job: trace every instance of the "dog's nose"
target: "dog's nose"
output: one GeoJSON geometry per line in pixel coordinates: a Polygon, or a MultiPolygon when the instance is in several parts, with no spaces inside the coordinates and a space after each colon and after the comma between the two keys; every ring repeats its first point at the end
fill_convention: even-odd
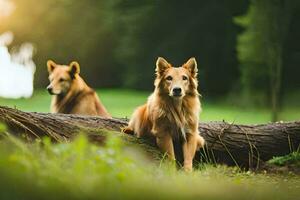
{"type": "Polygon", "coordinates": [[[53,88],[50,86],[48,86],[47,89],[50,94],[52,94],[52,92],[53,88]]]}
{"type": "Polygon", "coordinates": [[[175,88],[173,88],[173,95],[176,96],[181,96],[182,90],[181,88],[177,87],[175,88]]]}

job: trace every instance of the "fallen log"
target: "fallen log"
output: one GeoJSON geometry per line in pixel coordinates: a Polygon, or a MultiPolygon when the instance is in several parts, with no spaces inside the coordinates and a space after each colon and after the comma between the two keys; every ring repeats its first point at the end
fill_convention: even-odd
{"type": "MultiPolygon", "coordinates": [[[[239,125],[222,122],[199,123],[199,131],[206,141],[206,147],[196,155],[195,161],[201,162],[204,161],[214,163],[223,163],[229,165],[236,165],[240,167],[251,168],[259,167],[261,163],[268,160],[274,156],[279,156],[287,154],[293,151],[299,150],[300,144],[300,121],[293,122],[285,122],[256,125],[239,125]]],[[[28,140],[48,136],[53,140],[58,142],[67,141],[73,138],[79,133],[85,133],[93,141],[101,144],[109,133],[103,129],[113,131],[127,144],[132,145],[139,146],[154,159],[160,159],[161,155],[157,148],[151,139],[149,140],[139,139],[132,136],[120,133],[120,129],[128,124],[126,119],[106,119],[98,117],[90,117],[75,115],[24,112],[14,109],[0,106],[0,122],[5,123],[12,133],[18,136],[25,136],[28,140]]],[[[176,157],[180,162],[182,159],[179,141],[175,141],[176,157]]]]}

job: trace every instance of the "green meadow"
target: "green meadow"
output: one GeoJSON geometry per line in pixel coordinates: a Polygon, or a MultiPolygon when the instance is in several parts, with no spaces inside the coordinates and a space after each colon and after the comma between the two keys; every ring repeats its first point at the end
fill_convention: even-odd
{"type": "MultiPolygon", "coordinates": [[[[212,121],[220,121],[224,120],[230,122],[248,124],[265,123],[269,122],[271,118],[270,110],[268,108],[258,107],[247,107],[239,106],[229,102],[227,97],[222,102],[222,98],[219,98],[218,101],[210,100],[204,96],[202,99],[202,107],[203,111],[200,119],[205,122],[212,121]]],[[[150,92],[143,92],[131,90],[113,89],[105,89],[97,91],[103,103],[111,114],[115,117],[125,118],[129,118],[136,107],[145,103],[150,92]]],[[[49,112],[51,97],[46,90],[36,90],[32,98],[28,99],[9,100],[0,98],[0,105],[12,107],[25,111],[44,112],[49,112]]],[[[287,121],[300,119],[300,107],[295,105],[296,103],[291,104],[286,104],[280,114],[280,120],[287,121]]]]}

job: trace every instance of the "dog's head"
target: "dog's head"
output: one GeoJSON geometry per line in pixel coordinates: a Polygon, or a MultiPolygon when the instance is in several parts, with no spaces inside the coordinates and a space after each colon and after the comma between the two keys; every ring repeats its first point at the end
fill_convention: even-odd
{"type": "Polygon", "coordinates": [[[76,62],[71,62],[70,65],[60,65],[51,60],[47,61],[47,66],[49,74],[49,79],[50,83],[47,88],[48,92],[52,95],[60,95],[65,94],[70,90],[72,83],[80,73],[80,67],[78,63],[76,62]]]}
{"type": "Polygon", "coordinates": [[[197,78],[197,71],[198,73],[196,58],[191,58],[184,64],[180,67],[174,67],[163,58],[159,57],[156,63],[156,76],[155,85],[156,89],[158,89],[161,94],[164,94],[177,99],[183,98],[187,95],[198,95],[197,89],[198,85],[197,78]]]}

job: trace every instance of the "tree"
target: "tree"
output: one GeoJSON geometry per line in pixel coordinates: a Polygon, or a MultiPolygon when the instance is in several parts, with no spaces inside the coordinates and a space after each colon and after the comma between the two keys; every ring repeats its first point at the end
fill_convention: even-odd
{"type": "Polygon", "coordinates": [[[237,48],[242,75],[242,83],[244,90],[248,94],[247,98],[253,99],[249,95],[256,96],[252,94],[256,92],[263,93],[263,97],[269,97],[272,111],[272,121],[278,121],[279,103],[282,77],[283,57],[284,47],[288,32],[290,19],[292,14],[294,1],[292,0],[252,0],[248,12],[245,16],[235,18],[236,23],[240,24],[245,28],[245,32],[239,36],[237,48]],[[270,84],[265,84],[267,80],[270,84]]]}

